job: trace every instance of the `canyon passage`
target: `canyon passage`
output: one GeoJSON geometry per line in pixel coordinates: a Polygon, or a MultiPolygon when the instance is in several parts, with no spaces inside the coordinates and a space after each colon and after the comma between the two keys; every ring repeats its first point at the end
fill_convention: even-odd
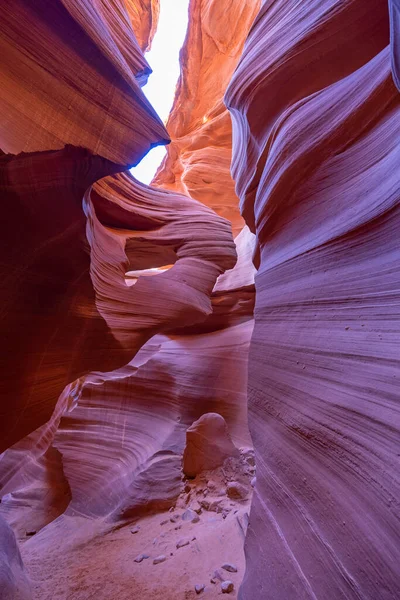
{"type": "Polygon", "coordinates": [[[400,596],[400,237],[400,2],[396,0],[123,0],[4,0],[0,5],[0,190],[2,205],[0,245],[1,349],[0,370],[0,600],[177,600],[231,598],[242,600],[397,600],[400,596]]]}

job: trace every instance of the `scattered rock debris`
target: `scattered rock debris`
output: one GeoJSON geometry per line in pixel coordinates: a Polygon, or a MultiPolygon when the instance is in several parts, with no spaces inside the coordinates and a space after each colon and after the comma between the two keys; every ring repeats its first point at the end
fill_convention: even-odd
{"type": "Polygon", "coordinates": [[[211,581],[213,583],[217,583],[219,580],[220,582],[224,581],[224,578],[222,573],[218,570],[219,569],[215,570],[211,581]]]}
{"type": "Polygon", "coordinates": [[[238,570],[236,566],[232,564],[228,563],[224,563],[222,566],[222,570],[223,569],[226,571],[233,573],[237,573],[238,570]]]}
{"type": "Polygon", "coordinates": [[[150,558],[150,556],[146,554],[140,554],[133,560],[137,563],[141,563],[144,560],[150,558]]]}
{"type": "Polygon", "coordinates": [[[231,581],[228,580],[221,583],[221,587],[222,593],[231,593],[234,589],[234,585],[232,581],[231,581]]]}
{"type": "Polygon", "coordinates": [[[135,534],[139,532],[140,531],[140,527],[139,526],[136,526],[132,527],[130,531],[131,531],[132,534],[135,534]]]}
{"type": "Polygon", "coordinates": [[[195,511],[190,508],[188,508],[182,515],[182,520],[192,522],[192,523],[196,523],[200,521],[200,519],[198,515],[195,511]]]}
{"type": "Polygon", "coordinates": [[[229,482],[227,485],[227,496],[233,499],[245,499],[247,495],[247,490],[245,486],[236,481],[232,481],[234,482],[229,482]]]}

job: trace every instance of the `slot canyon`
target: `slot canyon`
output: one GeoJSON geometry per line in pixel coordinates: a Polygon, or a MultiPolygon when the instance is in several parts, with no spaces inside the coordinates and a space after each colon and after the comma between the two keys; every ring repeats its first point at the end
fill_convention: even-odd
{"type": "MultiPolygon", "coordinates": [[[[2,207],[0,246],[1,299],[0,450],[0,600],[178,600],[230,598],[241,600],[400,600],[400,0],[190,0],[172,107],[165,122],[144,92],[154,74],[149,57],[167,0],[0,0],[0,184],[2,207]],[[142,160],[159,151],[166,153],[149,185],[136,177],[142,160]]],[[[178,35],[172,17],[166,43],[178,35]]]]}

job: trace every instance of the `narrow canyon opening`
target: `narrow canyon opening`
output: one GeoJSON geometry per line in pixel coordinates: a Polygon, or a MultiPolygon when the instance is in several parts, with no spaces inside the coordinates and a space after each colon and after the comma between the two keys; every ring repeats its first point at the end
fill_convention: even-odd
{"type": "MultiPolygon", "coordinates": [[[[146,96],[163,122],[167,122],[172,106],[180,72],[179,54],[184,42],[187,31],[189,12],[189,0],[160,0],[159,14],[157,26],[150,50],[145,55],[152,70],[148,83],[143,89],[146,96]]],[[[158,146],[151,150],[131,172],[141,182],[149,184],[153,178],[166,153],[165,147],[158,146]]]]}

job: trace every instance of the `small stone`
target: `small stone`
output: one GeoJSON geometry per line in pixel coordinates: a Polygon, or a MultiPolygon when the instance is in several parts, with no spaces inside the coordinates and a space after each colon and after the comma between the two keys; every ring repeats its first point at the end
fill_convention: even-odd
{"type": "Polygon", "coordinates": [[[178,549],[186,546],[190,543],[188,539],[180,539],[176,544],[176,548],[178,549]]]}
{"type": "Polygon", "coordinates": [[[221,587],[222,593],[229,593],[233,591],[234,589],[234,585],[232,581],[231,581],[228,580],[221,583],[221,587]]]}
{"type": "Polygon", "coordinates": [[[255,457],[253,453],[248,453],[246,457],[245,458],[246,463],[249,465],[254,467],[255,465],[255,457]]]}
{"type": "Polygon", "coordinates": [[[38,532],[35,530],[29,530],[27,531],[26,532],[26,536],[32,536],[36,534],[38,532]]]}
{"type": "Polygon", "coordinates": [[[196,594],[201,594],[204,590],[205,589],[205,585],[203,584],[196,584],[195,587],[196,594]]]}
{"type": "Polygon", "coordinates": [[[216,584],[217,582],[218,581],[214,578],[211,578],[210,581],[212,584],[216,584]]]}
{"type": "Polygon", "coordinates": [[[200,503],[201,507],[205,510],[208,511],[210,508],[210,502],[207,500],[201,500],[200,503]]]}
{"type": "Polygon", "coordinates": [[[208,510],[212,512],[220,513],[223,511],[223,507],[221,506],[222,500],[223,499],[219,499],[215,500],[209,504],[209,508],[208,510]]]}
{"type": "Polygon", "coordinates": [[[197,539],[196,536],[193,536],[191,540],[191,541],[195,541],[197,539]]]}
{"type": "Polygon", "coordinates": [[[153,559],[153,564],[156,565],[161,563],[167,560],[165,555],[161,555],[153,559]]]}
{"type": "Polygon", "coordinates": [[[135,534],[139,532],[140,531],[140,527],[139,526],[135,526],[130,530],[132,534],[135,534]]]}
{"type": "Polygon", "coordinates": [[[170,519],[171,524],[172,523],[176,523],[179,519],[180,518],[178,514],[173,515],[170,519]]]}
{"type": "Polygon", "coordinates": [[[256,484],[256,477],[253,477],[251,481],[251,486],[254,488],[256,484]]]}
{"type": "Polygon", "coordinates": [[[218,581],[222,582],[225,579],[220,571],[221,570],[215,570],[213,574],[213,578],[215,583],[218,581]]]}
{"type": "Polygon", "coordinates": [[[167,519],[165,520],[164,520],[160,523],[162,526],[167,524],[168,522],[169,524],[169,520],[167,519]]]}
{"type": "Polygon", "coordinates": [[[189,508],[182,514],[182,520],[187,521],[194,522],[198,522],[199,520],[199,518],[195,511],[189,508]],[[197,519],[197,521],[194,520],[197,519]]]}
{"type": "Polygon", "coordinates": [[[222,566],[222,570],[223,569],[226,571],[233,573],[237,573],[238,570],[236,566],[232,564],[228,563],[224,563],[222,566]]]}
{"type": "Polygon", "coordinates": [[[149,555],[145,554],[140,554],[133,560],[137,563],[141,563],[144,559],[148,559],[149,557],[149,555]]]}
{"type": "Polygon", "coordinates": [[[227,494],[230,498],[235,499],[244,499],[247,495],[247,491],[245,487],[241,484],[238,482],[230,482],[227,486],[227,494]]]}
{"type": "Polygon", "coordinates": [[[179,525],[175,527],[174,530],[180,530],[182,527],[182,525],[179,525]]]}

